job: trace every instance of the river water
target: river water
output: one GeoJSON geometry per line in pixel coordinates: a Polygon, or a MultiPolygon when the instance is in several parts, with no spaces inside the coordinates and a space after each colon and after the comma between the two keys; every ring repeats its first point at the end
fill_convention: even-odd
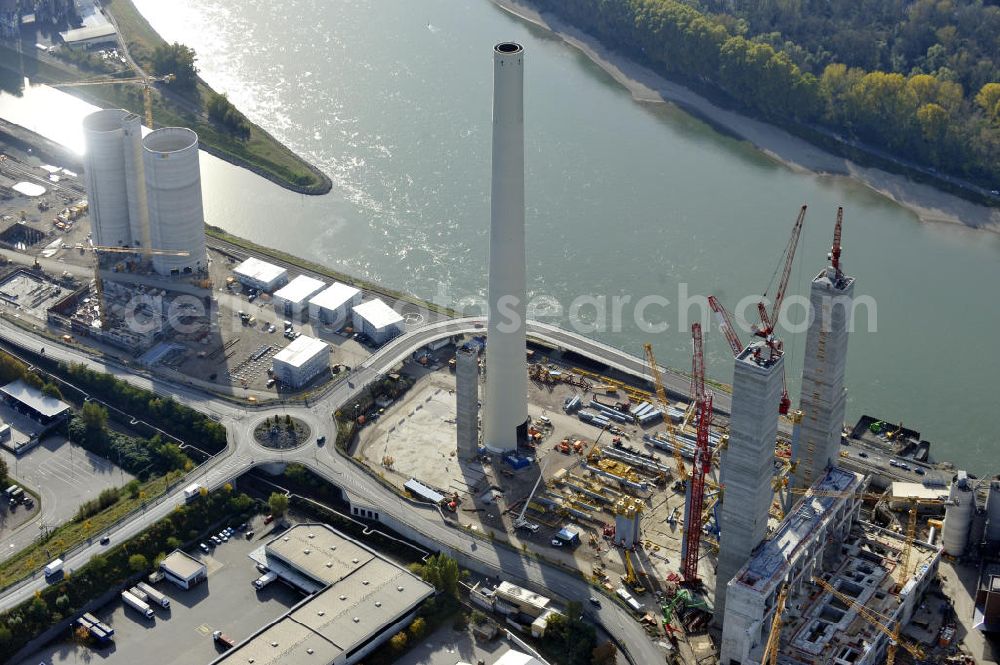
{"type": "MultiPolygon", "coordinates": [[[[878,315],[861,315],[850,344],[848,419],[867,413],[917,429],[933,442],[934,455],[982,473],[998,470],[1000,403],[995,383],[1000,365],[994,348],[1000,326],[1000,236],[953,225],[924,225],[913,214],[853,181],[792,172],[743,142],[721,134],[671,105],[641,105],[599,68],[560,41],[502,12],[486,0],[380,0],[286,0],[135,0],[160,34],[197,49],[202,76],[266,129],[331,175],[335,191],[321,198],[296,195],[206,155],[202,160],[207,221],[243,236],[445,304],[484,295],[488,235],[492,45],[499,40],[519,40],[526,48],[526,135],[529,289],[538,302],[559,301],[563,325],[571,326],[567,311],[580,295],[607,304],[606,325],[591,334],[639,356],[649,340],[663,364],[689,368],[690,336],[676,303],[683,294],[717,294],[728,306],[769,286],[800,204],[811,206],[788,292],[808,295],[808,281],[825,264],[837,205],[845,206],[844,264],[857,279],[856,294],[872,297],[878,315]],[[636,323],[634,305],[643,296],[662,296],[672,304],[647,307],[646,321],[670,325],[666,332],[652,332],[636,323]],[[615,323],[610,300],[631,297],[615,323]]],[[[31,87],[22,99],[0,96],[0,115],[78,146],[83,104],[61,103],[52,118],[38,111],[54,92],[31,87]]],[[[731,380],[729,349],[715,329],[708,333],[708,369],[716,379],[731,380]]],[[[789,389],[796,403],[805,335],[787,332],[789,389]]],[[[600,322],[594,306],[584,306],[579,319],[600,322]]]]}

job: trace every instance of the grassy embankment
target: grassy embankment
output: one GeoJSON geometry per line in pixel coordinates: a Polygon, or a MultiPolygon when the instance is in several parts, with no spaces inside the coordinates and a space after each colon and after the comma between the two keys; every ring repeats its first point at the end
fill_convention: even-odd
{"type": "Polygon", "coordinates": [[[115,504],[83,521],[71,520],[52,530],[44,540],[36,542],[0,563],[0,588],[5,588],[31,574],[36,572],[58,554],[68,551],[90,538],[96,537],[127,514],[156,499],[166,491],[168,479],[162,476],[154,478],[142,485],[137,496],[133,498],[124,492],[115,504]]]}
{"type": "MultiPolygon", "coordinates": [[[[173,89],[167,84],[157,84],[159,94],[153,94],[153,115],[156,126],[185,126],[197,132],[203,149],[227,161],[246,168],[288,189],[307,194],[323,194],[331,189],[332,183],[321,171],[306,162],[258,126],[252,124],[249,139],[238,138],[207,117],[206,104],[213,92],[205,82],[199,79],[195,90],[190,92],[173,89]]],[[[147,74],[152,74],[150,56],[157,46],[166,43],[141,15],[130,0],[109,0],[104,7],[114,18],[131,55],[147,74]]],[[[142,87],[133,84],[65,88],[70,92],[102,106],[124,108],[139,114],[143,113],[142,87]]],[[[65,81],[70,77],[52,71],[55,67],[45,67],[38,70],[42,77],[48,80],[65,81]]],[[[63,57],[68,66],[84,59],[74,54],[63,57]]],[[[100,74],[80,69],[78,79],[93,78],[100,74]]]]}

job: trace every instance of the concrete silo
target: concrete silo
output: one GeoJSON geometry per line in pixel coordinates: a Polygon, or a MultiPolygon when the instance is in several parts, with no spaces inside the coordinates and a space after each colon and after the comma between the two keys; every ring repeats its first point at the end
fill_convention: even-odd
{"type": "Polygon", "coordinates": [[[125,130],[133,122],[138,123],[138,117],[122,109],[107,109],[97,111],[87,116],[83,122],[85,146],[84,171],[94,244],[109,246],[128,246],[133,244],[130,221],[130,215],[135,204],[130,199],[130,192],[134,190],[137,177],[131,163],[126,161],[126,153],[134,153],[133,140],[138,140],[125,130]]]}
{"type": "Polygon", "coordinates": [[[151,248],[155,250],[182,250],[188,252],[188,256],[153,256],[153,270],[159,274],[172,274],[196,271],[206,266],[205,234],[197,134],[189,129],[169,127],[152,131],[142,140],[146,190],[149,214],[149,232],[151,248]]]}
{"type": "Polygon", "coordinates": [[[942,548],[946,554],[957,557],[963,555],[967,545],[973,514],[975,510],[975,499],[972,484],[965,471],[958,471],[953,480],[949,494],[949,499],[952,504],[947,506],[942,531],[942,548]]]}

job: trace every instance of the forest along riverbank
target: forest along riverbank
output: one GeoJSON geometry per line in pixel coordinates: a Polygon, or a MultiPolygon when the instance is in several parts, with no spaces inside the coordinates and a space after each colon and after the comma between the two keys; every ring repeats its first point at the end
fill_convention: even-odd
{"type": "Polygon", "coordinates": [[[826,151],[775,126],[720,107],[684,86],[670,81],[659,74],[608,48],[597,39],[548,12],[542,12],[529,2],[516,2],[512,0],[491,0],[495,5],[520,18],[550,32],[581,52],[629,91],[636,101],[648,103],[672,103],[712,124],[721,130],[753,144],[757,149],[791,169],[821,176],[851,178],[913,212],[925,223],[953,223],[1000,233],[1000,209],[977,204],[933,187],[878,168],[864,166],[826,151]]]}

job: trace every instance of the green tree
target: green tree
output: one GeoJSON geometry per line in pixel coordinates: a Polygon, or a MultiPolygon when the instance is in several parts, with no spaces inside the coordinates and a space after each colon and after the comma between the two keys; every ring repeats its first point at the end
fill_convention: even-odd
{"type": "Polygon", "coordinates": [[[41,623],[48,620],[50,612],[46,602],[42,596],[38,595],[32,599],[27,613],[36,621],[41,623]]]}
{"type": "Polygon", "coordinates": [[[209,93],[206,103],[206,107],[210,118],[223,126],[234,135],[244,139],[249,138],[251,131],[251,126],[248,120],[235,107],[224,93],[220,94],[213,91],[209,93]]]}
{"type": "Polygon", "coordinates": [[[62,594],[56,598],[55,604],[57,609],[61,612],[65,613],[70,607],[70,599],[68,595],[62,594]]]}
{"type": "Polygon", "coordinates": [[[458,594],[459,568],[456,560],[442,553],[429,557],[421,572],[421,577],[426,581],[448,597],[457,598],[458,594]]]}
{"type": "Polygon", "coordinates": [[[128,563],[130,570],[136,573],[143,572],[149,568],[149,563],[147,558],[142,554],[134,554],[129,556],[128,563]]]}
{"type": "Polygon", "coordinates": [[[88,432],[104,431],[107,423],[108,413],[103,406],[93,401],[86,401],[80,412],[80,417],[88,432]]]}
{"type": "Polygon", "coordinates": [[[193,90],[196,84],[198,70],[195,65],[197,58],[194,50],[184,45],[175,42],[171,44],[162,44],[156,47],[151,57],[151,62],[154,73],[160,76],[173,75],[175,79],[172,85],[182,89],[193,90]]]}
{"type": "Polygon", "coordinates": [[[273,492],[270,496],[268,500],[269,509],[276,518],[284,515],[288,508],[289,500],[285,494],[277,492],[273,492]]]}
{"type": "Polygon", "coordinates": [[[141,488],[141,484],[139,480],[133,479],[126,484],[123,489],[128,495],[132,499],[138,498],[141,488]]]}
{"type": "Polygon", "coordinates": [[[46,382],[42,387],[42,392],[46,395],[58,399],[63,399],[63,396],[59,388],[55,383],[51,382],[46,382]]]}

